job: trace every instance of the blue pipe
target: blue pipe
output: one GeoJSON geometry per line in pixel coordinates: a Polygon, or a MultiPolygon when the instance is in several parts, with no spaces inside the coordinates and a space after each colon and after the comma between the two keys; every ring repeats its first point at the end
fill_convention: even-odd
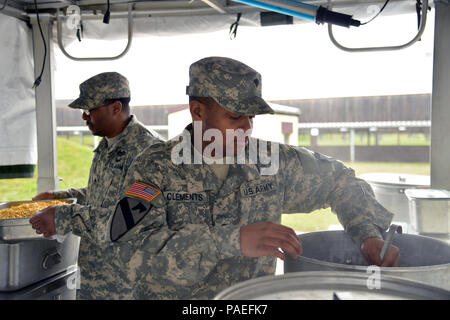
{"type": "Polygon", "coordinates": [[[317,9],[320,7],[315,5],[309,4],[308,4],[301,2],[293,0],[284,0],[282,1],[288,2],[301,6],[309,7],[317,9]]]}
{"type": "Polygon", "coordinates": [[[278,7],[268,4],[252,0],[233,0],[233,1],[241,3],[250,5],[264,9],[280,13],[297,17],[310,20],[315,21],[315,16],[313,16],[298,12],[283,8],[278,7]]]}

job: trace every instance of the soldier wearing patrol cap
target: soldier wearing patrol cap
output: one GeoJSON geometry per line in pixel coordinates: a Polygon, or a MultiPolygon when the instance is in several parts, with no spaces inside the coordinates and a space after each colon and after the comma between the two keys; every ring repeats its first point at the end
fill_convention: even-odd
{"type": "Polygon", "coordinates": [[[80,85],[80,97],[68,105],[82,111],[82,116],[93,135],[104,137],[94,151],[94,157],[91,168],[88,186],[80,189],[71,189],[64,191],[49,191],[38,194],[32,200],[71,198],[77,198],[77,203],[72,205],[51,207],[36,214],[30,221],[37,232],[49,237],[55,234],[64,235],[70,232],[81,237],[78,264],[81,271],[80,289],[77,294],[79,299],[101,299],[128,298],[127,294],[130,290],[128,284],[118,282],[120,270],[110,264],[114,258],[110,249],[110,240],[105,236],[108,220],[114,209],[114,205],[120,196],[119,187],[123,182],[129,167],[136,155],[150,145],[160,141],[159,135],[146,129],[129,110],[130,92],[128,80],[118,72],[105,72],[97,75],[87,80],[80,85]]]}
{"type": "MultiPolygon", "coordinates": [[[[189,137],[188,144],[192,152],[205,156],[205,152],[214,141],[203,139],[200,145],[196,144],[196,135],[214,129],[216,133],[228,130],[251,133],[253,117],[258,114],[274,112],[261,97],[261,75],[241,62],[229,58],[209,57],[196,62],[190,66],[190,81],[186,91],[190,98],[190,110],[194,123],[187,127],[182,138],[149,147],[135,159],[124,184],[122,198],[117,205],[110,227],[110,238],[121,253],[119,261],[127,272],[125,281],[135,282],[134,297],[140,299],[210,299],[222,290],[236,283],[275,272],[276,258],[286,259],[286,253],[294,258],[302,252],[302,247],[293,229],[280,224],[282,213],[306,213],[324,207],[331,207],[350,236],[360,246],[369,263],[385,266],[396,266],[399,262],[399,250],[392,245],[384,261],[380,261],[379,254],[383,245],[382,232],[388,228],[393,215],[377,202],[369,185],[355,176],[354,171],[336,160],[300,147],[267,142],[271,155],[278,156],[279,168],[272,174],[262,174],[266,164],[259,157],[256,162],[237,163],[219,162],[208,164],[205,158],[200,164],[173,161],[180,151],[190,151],[179,147],[189,137]]],[[[232,156],[250,153],[252,147],[264,141],[247,137],[240,145],[236,139],[224,141],[223,146],[234,146],[232,156]]]]}

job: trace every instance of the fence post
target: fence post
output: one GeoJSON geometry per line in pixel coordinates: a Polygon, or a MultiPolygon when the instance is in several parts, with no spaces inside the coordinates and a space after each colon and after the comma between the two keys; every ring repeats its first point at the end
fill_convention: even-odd
{"type": "Polygon", "coordinates": [[[354,162],[355,160],[355,129],[350,129],[350,162],[354,162]]]}

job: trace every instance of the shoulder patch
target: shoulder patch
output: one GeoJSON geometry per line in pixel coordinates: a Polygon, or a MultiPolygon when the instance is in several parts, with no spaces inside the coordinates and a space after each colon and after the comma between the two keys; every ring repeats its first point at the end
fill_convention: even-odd
{"type": "Polygon", "coordinates": [[[150,202],[158,196],[161,192],[161,191],[147,184],[140,182],[136,181],[128,190],[126,193],[126,195],[137,197],[145,200],[149,202],[150,202]]]}
{"type": "Polygon", "coordinates": [[[152,207],[150,203],[141,199],[137,199],[125,197],[117,204],[112,220],[111,224],[110,233],[111,240],[114,242],[120,239],[126,233],[137,225],[145,216],[149,212],[152,207]]]}

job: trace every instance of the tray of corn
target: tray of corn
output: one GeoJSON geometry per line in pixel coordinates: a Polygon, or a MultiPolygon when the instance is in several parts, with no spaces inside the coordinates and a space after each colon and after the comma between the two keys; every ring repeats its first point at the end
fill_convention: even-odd
{"type": "Polygon", "coordinates": [[[29,219],[38,212],[50,206],[61,205],[68,205],[76,203],[76,198],[69,198],[65,199],[32,201],[17,201],[0,203],[0,240],[7,241],[15,240],[36,239],[43,238],[43,234],[37,234],[35,230],[31,226],[29,219]]]}

